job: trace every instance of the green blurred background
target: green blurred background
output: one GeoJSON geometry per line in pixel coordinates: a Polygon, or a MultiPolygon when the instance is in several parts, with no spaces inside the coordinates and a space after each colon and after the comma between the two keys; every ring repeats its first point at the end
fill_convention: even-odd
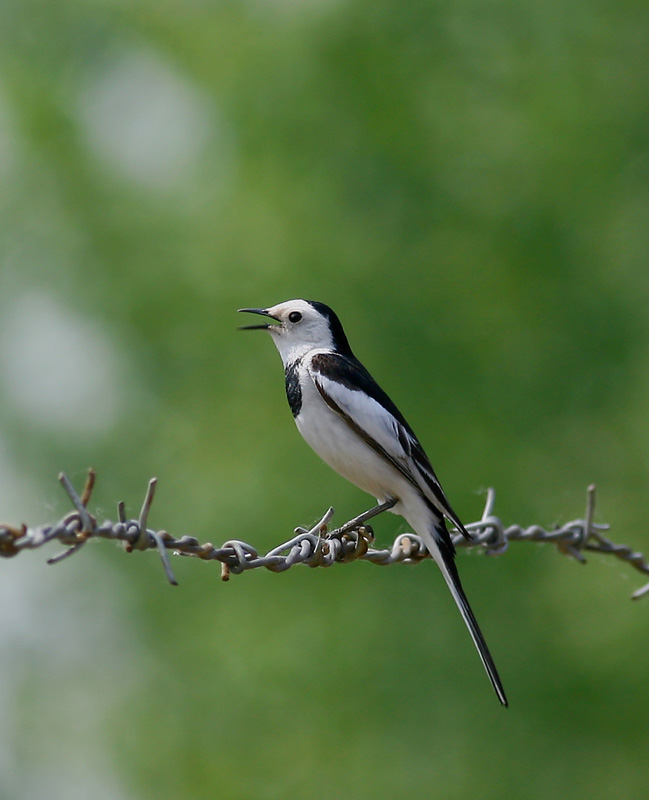
{"type": "MultiPolygon", "coordinates": [[[[55,476],[63,468],[79,487],[90,464],[100,474],[92,510],[113,519],[119,498],[136,515],[149,477],[160,478],[150,524],[218,543],[235,536],[267,550],[334,504],[339,523],[369,506],[370,499],[323,466],[296,433],[285,400],[279,358],[267,337],[235,333],[236,309],[303,297],[324,301],[338,310],[358,354],[405,412],[431,456],[456,509],[467,522],[479,517],[487,485],[497,488],[496,511],[506,523],[554,525],[584,515],[586,485],[599,485],[597,520],[613,522],[613,538],[647,551],[649,223],[649,29],[646,4],[625,0],[398,2],[383,0],[142,0],[138,2],[1,0],[0,19],[0,516],[15,522],[52,522],[69,509],[55,476]]],[[[629,602],[643,577],[611,558],[593,557],[585,568],[546,545],[515,544],[502,559],[460,552],[459,568],[508,690],[511,708],[500,709],[451,600],[433,565],[254,572],[221,584],[217,565],[175,558],[179,589],[167,586],[155,553],[129,555],[99,542],[57,567],[47,567],[43,550],[0,564],[0,797],[12,800],[139,800],[143,798],[548,798],[645,798],[648,775],[648,602],[629,602]]],[[[381,545],[406,527],[389,514],[374,526],[381,545]]]]}

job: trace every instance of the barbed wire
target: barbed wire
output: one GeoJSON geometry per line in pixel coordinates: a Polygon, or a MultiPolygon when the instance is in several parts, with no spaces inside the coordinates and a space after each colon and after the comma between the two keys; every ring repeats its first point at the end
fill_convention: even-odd
{"type": "MultiPolygon", "coordinates": [[[[221,562],[221,578],[227,581],[231,575],[262,567],[278,573],[300,563],[313,567],[329,567],[334,564],[362,560],[384,566],[396,563],[415,564],[430,557],[420,537],[413,533],[399,534],[389,549],[375,549],[373,529],[365,522],[394,505],[396,501],[390,501],[361,514],[337,529],[328,530],[335,511],[331,507],[312,528],[296,528],[293,537],[262,555],[251,545],[236,539],[228,540],[218,547],[189,536],[175,538],[164,530],[155,530],[148,527],[148,518],[155,494],[157,479],[153,477],[149,482],[138,519],[127,519],[124,502],[117,504],[117,521],[98,522],[87,509],[95,483],[96,473],[91,468],[80,496],[64,473],[58,477],[75,508],[56,523],[35,526],[0,524],[0,557],[13,557],[25,550],[35,549],[55,540],[69,548],[48,560],[48,564],[56,564],[76,553],[92,538],[111,539],[122,543],[126,551],[157,549],[168,581],[177,586],[169,558],[169,550],[177,555],[221,562]]],[[[551,542],[563,554],[585,563],[584,551],[613,555],[649,576],[649,566],[643,554],[623,545],[614,543],[603,535],[611,526],[593,523],[595,507],[595,485],[588,486],[585,518],[574,520],[552,530],[536,525],[525,527],[518,525],[505,526],[494,513],[495,491],[489,488],[481,520],[465,525],[473,536],[469,542],[456,531],[450,532],[456,547],[480,548],[489,556],[505,554],[511,541],[551,542]]],[[[632,599],[639,599],[649,593],[649,583],[632,594],[632,599]]]]}

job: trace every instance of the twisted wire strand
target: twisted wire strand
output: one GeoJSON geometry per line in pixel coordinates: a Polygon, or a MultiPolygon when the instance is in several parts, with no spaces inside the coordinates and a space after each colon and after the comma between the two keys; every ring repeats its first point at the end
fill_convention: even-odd
{"type": "MultiPolygon", "coordinates": [[[[96,478],[95,470],[90,470],[81,496],[62,472],[58,478],[75,508],[56,523],[35,526],[0,524],[0,557],[12,557],[25,550],[36,549],[52,541],[65,545],[68,549],[48,560],[49,565],[58,563],[76,553],[92,538],[111,539],[122,543],[126,551],[157,549],[168,581],[177,585],[170,563],[169,550],[176,555],[220,561],[222,580],[228,580],[231,575],[262,567],[275,572],[282,572],[299,563],[312,567],[329,567],[335,564],[361,560],[383,566],[399,563],[415,564],[430,557],[420,537],[411,532],[398,535],[389,549],[373,548],[373,530],[365,521],[395,504],[388,503],[366,512],[337,529],[328,530],[335,511],[331,507],[311,529],[296,528],[293,537],[262,555],[250,544],[236,539],[228,540],[218,547],[209,542],[201,543],[193,536],[172,537],[167,531],[148,528],[148,517],[153,502],[157,480],[153,477],[149,482],[138,519],[127,519],[123,502],[118,503],[117,521],[98,522],[87,509],[96,478]]],[[[455,547],[481,548],[487,555],[503,555],[512,541],[527,541],[551,543],[563,554],[585,563],[584,551],[613,555],[642,573],[649,575],[649,565],[644,555],[623,544],[616,544],[603,535],[611,526],[593,523],[595,505],[595,487],[589,485],[585,518],[573,520],[551,531],[537,525],[525,527],[518,525],[505,526],[494,513],[495,491],[488,489],[483,515],[480,520],[466,525],[473,538],[468,542],[459,532],[450,531],[455,547]]],[[[638,599],[649,593],[649,583],[632,594],[632,599],[638,599]]]]}

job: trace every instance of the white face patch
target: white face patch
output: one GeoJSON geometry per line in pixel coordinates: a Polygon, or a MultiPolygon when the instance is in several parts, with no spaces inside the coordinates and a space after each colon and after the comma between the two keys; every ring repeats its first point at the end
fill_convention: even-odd
{"type": "Polygon", "coordinates": [[[292,362],[314,349],[333,349],[334,343],[328,319],[306,301],[301,299],[297,299],[281,303],[266,309],[269,314],[278,321],[278,324],[271,325],[268,329],[285,364],[292,362]]]}

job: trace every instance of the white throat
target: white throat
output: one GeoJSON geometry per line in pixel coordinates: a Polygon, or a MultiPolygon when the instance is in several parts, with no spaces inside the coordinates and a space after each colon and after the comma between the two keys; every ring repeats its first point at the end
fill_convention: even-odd
{"type": "Polygon", "coordinates": [[[276,333],[274,328],[270,328],[269,332],[278,351],[285,367],[291,365],[305,356],[313,350],[333,350],[333,342],[320,343],[301,341],[297,341],[282,334],[279,330],[276,333]]]}

